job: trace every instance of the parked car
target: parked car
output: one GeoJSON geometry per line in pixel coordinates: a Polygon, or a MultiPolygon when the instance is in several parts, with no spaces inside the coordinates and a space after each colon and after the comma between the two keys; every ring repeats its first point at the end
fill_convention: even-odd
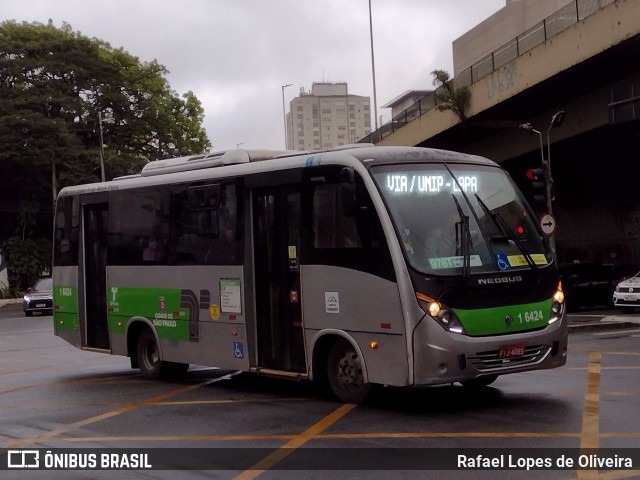
{"type": "Polygon", "coordinates": [[[52,277],[42,277],[37,280],[33,286],[28,289],[23,298],[23,309],[26,316],[32,316],[34,312],[40,312],[43,314],[52,314],[53,303],[52,292],[52,277]]]}
{"type": "Polygon", "coordinates": [[[640,306],[640,271],[633,276],[622,281],[617,285],[613,294],[613,301],[614,305],[624,311],[633,312],[636,307],[640,306]]]}
{"type": "Polygon", "coordinates": [[[613,298],[614,291],[619,282],[635,274],[638,270],[637,266],[628,264],[601,264],[586,262],[560,265],[559,270],[568,309],[572,311],[587,307],[603,307],[612,308],[614,303],[613,298]]]}

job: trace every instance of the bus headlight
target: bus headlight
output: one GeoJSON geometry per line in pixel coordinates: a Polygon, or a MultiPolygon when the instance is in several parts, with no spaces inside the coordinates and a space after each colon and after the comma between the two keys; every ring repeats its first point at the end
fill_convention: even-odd
{"type": "Polygon", "coordinates": [[[557,288],[557,289],[552,298],[551,312],[548,324],[556,323],[555,322],[562,318],[565,306],[565,299],[564,294],[562,288],[561,282],[559,282],[557,288]]]}
{"type": "Polygon", "coordinates": [[[432,298],[418,292],[416,292],[416,297],[421,308],[430,316],[435,320],[446,330],[453,333],[466,334],[463,326],[456,314],[451,309],[432,298]]]}

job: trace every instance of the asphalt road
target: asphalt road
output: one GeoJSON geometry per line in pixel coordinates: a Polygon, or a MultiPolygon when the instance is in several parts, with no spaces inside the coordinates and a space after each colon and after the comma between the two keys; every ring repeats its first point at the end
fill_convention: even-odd
{"type": "MultiPolygon", "coordinates": [[[[492,387],[473,392],[458,385],[417,389],[383,389],[359,406],[338,403],[307,384],[259,377],[203,367],[193,367],[182,381],[147,381],[129,367],[128,359],[81,351],[52,335],[51,316],[24,317],[18,306],[0,308],[0,452],[47,448],[54,452],[114,452],[115,447],[153,454],[153,462],[164,461],[189,469],[201,459],[205,464],[203,470],[165,470],[132,471],[14,470],[0,471],[0,479],[155,478],[321,479],[332,478],[531,478],[532,471],[492,469],[482,470],[453,469],[425,472],[410,466],[421,455],[429,464],[463,449],[490,449],[495,455],[528,451],[532,457],[551,448],[600,448],[621,455],[640,444],[640,417],[638,413],[640,390],[639,315],[620,316],[613,312],[584,312],[572,318],[568,364],[560,369],[502,376],[492,387]],[[398,458],[396,452],[410,452],[411,459],[398,458]],[[335,470],[349,460],[353,462],[347,470],[335,470]]],[[[596,470],[536,470],[538,478],[595,478],[596,470]]],[[[640,471],[614,467],[597,477],[611,479],[640,477],[640,471]]]]}

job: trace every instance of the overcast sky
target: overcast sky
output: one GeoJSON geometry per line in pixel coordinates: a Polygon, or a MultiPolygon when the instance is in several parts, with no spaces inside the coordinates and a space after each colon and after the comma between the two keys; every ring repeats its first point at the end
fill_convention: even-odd
{"type": "MultiPolygon", "coordinates": [[[[233,148],[284,148],[282,85],[293,84],[285,90],[286,110],[291,99],[318,81],[347,82],[350,93],[371,97],[373,109],[373,97],[368,0],[0,0],[0,19],[44,23],[51,19],[58,28],[65,21],[82,34],[109,42],[114,49],[121,47],[142,61],[156,60],[170,71],[168,78],[171,88],[181,95],[191,89],[202,103],[205,111],[204,126],[215,151],[233,148]]],[[[406,90],[432,88],[432,70],[444,69],[453,74],[452,41],[504,6],[506,0],[371,0],[378,111],[384,122],[390,121],[390,110],[379,107],[406,90]]]]}

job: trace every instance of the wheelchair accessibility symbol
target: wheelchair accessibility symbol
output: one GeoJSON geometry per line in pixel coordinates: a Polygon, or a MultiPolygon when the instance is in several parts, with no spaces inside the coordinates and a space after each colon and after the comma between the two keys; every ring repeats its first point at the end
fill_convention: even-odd
{"type": "Polygon", "coordinates": [[[238,359],[243,359],[244,357],[244,351],[243,344],[239,342],[233,342],[234,357],[238,359]]]}
{"type": "Polygon", "coordinates": [[[504,253],[500,252],[494,254],[495,260],[499,270],[505,270],[510,269],[510,265],[508,261],[507,257],[504,253]]]}

